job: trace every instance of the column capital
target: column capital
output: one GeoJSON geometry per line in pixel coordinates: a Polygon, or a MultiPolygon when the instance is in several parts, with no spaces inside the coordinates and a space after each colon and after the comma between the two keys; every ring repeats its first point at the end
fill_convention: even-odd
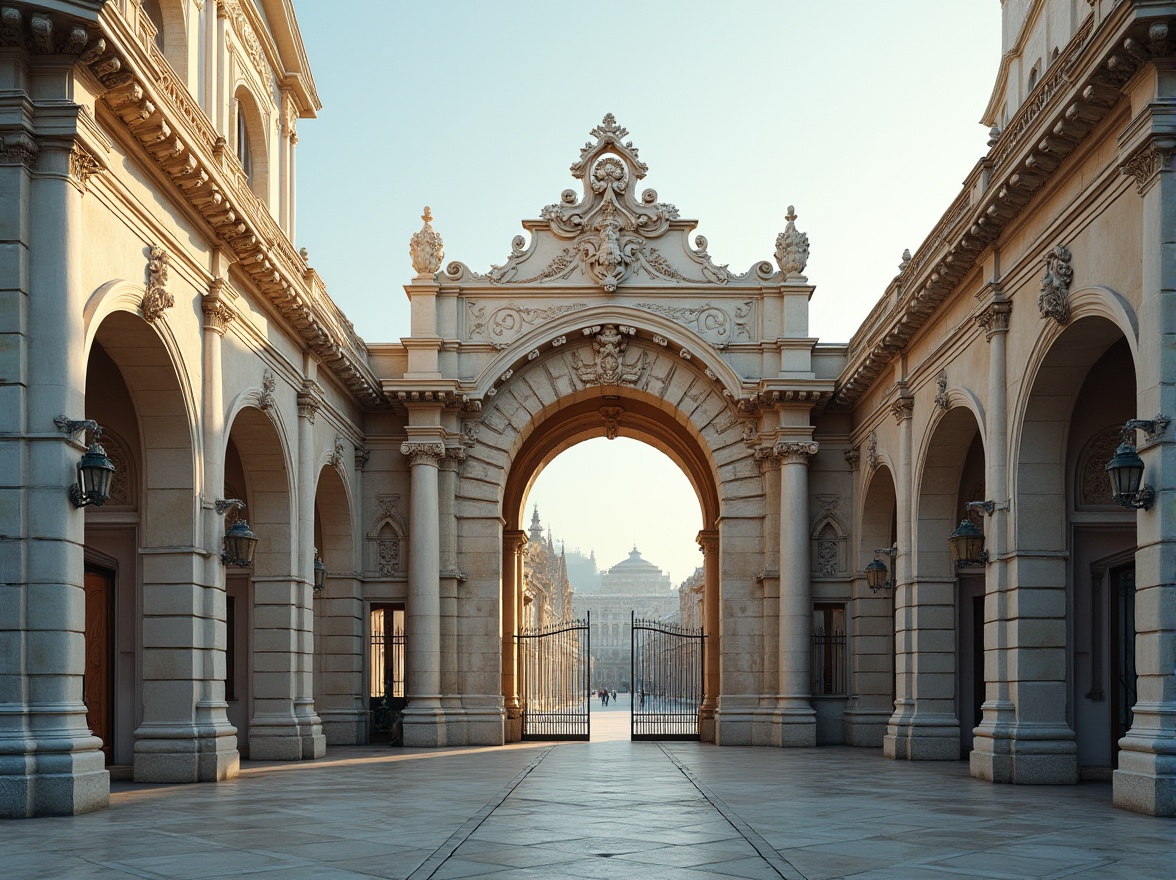
{"type": "Polygon", "coordinates": [[[509,529],[503,531],[503,539],[505,548],[514,553],[519,552],[528,542],[528,536],[526,531],[517,529],[509,529]]]}
{"type": "Polygon", "coordinates": [[[1012,309],[1012,301],[1004,299],[998,299],[991,303],[976,316],[976,322],[985,332],[987,341],[992,341],[993,335],[1007,333],[1009,326],[1009,319],[1012,309]]]}
{"type": "Polygon", "coordinates": [[[445,456],[446,452],[444,444],[439,441],[406,441],[400,445],[400,453],[410,458],[410,466],[427,465],[437,467],[445,456]]]}
{"type": "Polygon", "coordinates": [[[299,416],[313,423],[318,411],[322,405],[322,398],[317,384],[311,381],[307,381],[297,395],[297,406],[299,416]]]}
{"type": "Polygon", "coordinates": [[[719,532],[715,529],[705,529],[698,532],[696,539],[702,553],[706,556],[717,552],[719,541],[719,532]]]}
{"type": "Polygon", "coordinates": [[[897,424],[909,419],[913,416],[914,401],[913,397],[905,394],[901,394],[891,404],[889,408],[897,424]]]}
{"type": "Polygon", "coordinates": [[[1153,134],[1125,158],[1118,167],[1121,174],[1128,175],[1135,180],[1138,194],[1143,195],[1155,184],[1162,172],[1169,170],[1172,158],[1176,151],[1176,136],[1153,134]]]}
{"type": "Polygon", "coordinates": [[[209,293],[204,296],[201,301],[201,309],[204,316],[203,329],[213,332],[222,337],[226,334],[229,325],[236,316],[236,312],[221,298],[220,293],[224,284],[224,279],[217,278],[212,281],[209,293]]]}
{"type": "Polygon", "coordinates": [[[818,452],[819,444],[812,441],[780,441],[773,448],[773,455],[780,460],[782,464],[797,463],[807,465],[810,458],[818,452]]]}

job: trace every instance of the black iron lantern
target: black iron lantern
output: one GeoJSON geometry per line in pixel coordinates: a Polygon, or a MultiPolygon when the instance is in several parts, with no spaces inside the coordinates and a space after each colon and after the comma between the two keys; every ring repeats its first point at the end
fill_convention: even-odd
{"type": "Polygon", "coordinates": [[[222,553],[222,562],[226,565],[241,567],[249,567],[252,563],[257,544],[259,539],[250,529],[246,520],[241,519],[231,524],[224,537],[224,549],[222,553]]]}
{"type": "Polygon", "coordinates": [[[892,587],[888,577],[890,573],[887,565],[875,557],[865,568],[866,580],[869,587],[875,592],[892,587]]]}
{"type": "Polygon", "coordinates": [[[982,565],[987,562],[987,553],[984,549],[985,536],[976,524],[969,519],[963,519],[956,530],[952,532],[948,539],[949,546],[954,564],[958,567],[982,565]]]}
{"type": "Polygon", "coordinates": [[[1106,467],[1112,491],[1112,500],[1124,507],[1135,508],[1150,506],[1151,497],[1146,499],[1148,503],[1144,503],[1144,496],[1150,493],[1140,491],[1144,468],[1144,464],[1130,440],[1125,440],[1117,449],[1115,454],[1106,467]]]}
{"type": "Polygon", "coordinates": [[[313,571],[313,588],[315,592],[319,592],[324,589],[327,572],[327,568],[322,560],[316,551],[314,560],[313,571]]]}
{"type": "Polygon", "coordinates": [[[70,486],[70,498],[75,507],[94,506],[101,506],[109,500],[112,481],[116,467],[96,440],[90,446],[77,465],[77,483],[70,486]]]}

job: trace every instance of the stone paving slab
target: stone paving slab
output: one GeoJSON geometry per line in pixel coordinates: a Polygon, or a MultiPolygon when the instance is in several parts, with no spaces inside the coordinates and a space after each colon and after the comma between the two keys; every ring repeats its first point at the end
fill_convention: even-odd
{"type": "Polygon", "coordinates": [[[195,880],[237,876],[263,880],[442,880],[477,876],[508,880],[566,878],[816,880],[882,880],[1080,878],[1147,880],[1176,878],[1176,820],[1140,816],[1114,809],[1106,782],[1054,787],[997,786],[969,778],[965,763],[890,762],[874,751],[838,747],[801,750],[722,748],[696,743],[629,743],[626,714],[593,712],[594,742],[432,750],[392,749],[385,747],[332,748],[320,762],[245,763],[238,780],[191,786],[113,784],[110,809],[83,816],[0,822],[1,880],[195,880]]]}

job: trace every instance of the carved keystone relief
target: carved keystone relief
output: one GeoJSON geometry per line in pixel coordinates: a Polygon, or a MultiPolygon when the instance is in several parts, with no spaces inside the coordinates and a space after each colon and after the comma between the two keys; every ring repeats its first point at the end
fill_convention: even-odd
{"type": "Polygon", "coordinates": [[[611,384],[635,386],[645,375],[650,365],[650,355],[644,351],[637,352],[632,359],[626,362],[628,340],[622,330],[634,332],[634,328],[626,327],[621,330],[615,325],[609,324],[599,328],[589,328],[585,334],[597,330],[592,346],[593,362],[584,362],[579,350],[572,353],[572,367],[581,381],[587,386],[611,384]]]}
{"type": "Polygon", "coordinates": [[[582,184],[582,194],[567,188],[558,201],[543,208],[539,219],[524,222],[532,237],[516,236],[508,260],[481,276],[456,260],[446,267],[445,276],[450,281],[483,283],[491,285],[550,284],[588,284],[611,294],[627,282],[646,284],[685,283],[704,285],[758,284],[780,276],[770,262],[761,261],[740,276],[711,260],[705,237],[697,236],[691,249],[687,237],[695,223],[681,219],[675,205],[659,201],[655,190],[646,188],[638,193],[636,183],[645,177],[648,169],[632,142],[623,140],[628,133],[610,113],[590,133],[595,140],[585,144],[570,172],[582,184]]]}

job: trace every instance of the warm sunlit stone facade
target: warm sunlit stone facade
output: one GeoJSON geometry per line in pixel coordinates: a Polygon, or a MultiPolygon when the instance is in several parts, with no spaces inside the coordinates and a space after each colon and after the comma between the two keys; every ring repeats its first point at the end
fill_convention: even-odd
{"type": "Polygon", "coordinates": [[[723,745],[801,746],[840,740],[905,760],[969,760],[974,777],[1008,783],[1060,783],[1112,775],[1115,804],[1144,813],[1176,815],[1176,479],[1172,425],[1134,432],[1155,503],[1137,512],[1111,504],[1105,469],[1126,420],[1176,414],[1176,362],[1170,357],[1176,265],[1167,233],[1176,226],[1176,15],[1147,0],[1023,0],[1004,3],[1004,57],[984,123],[994,126],[990,149],[847,345],[819,343],[808,334],[807,240],[785,204],[774,256],[738,275],[712,260],[691,222],[640,184],[646,166],[611,115],[595,128],[573,169],[575,187],[525,225],[504,264],[484,274],[443,258],[430,222],[412,241],[411,322],[401,343],[364,344],[293,245],[296,124],[319,105],[289,0],[49,0],[6,3],[0,13],[0,224],[0,655],[0,816],[84,813],[107,803],[110,767],[142,781],[218,781],[236,774],[241,757],[302,760],[369,737],[371,613],[402,608],[405,622],[403,740],[409,745],[501,744],[519,735],[515,635],[524,621],[525,497],[535,473],[567,447],[591,436],[628,436],[654,445],[679,464],[698,492],[704,569],[689,589],[707,640],[702,736],[723,745]],[[91,434],[57,427],[57,417],[96,420],[117,473],[107,504],[75,509],[66,490],[91,434]],[[993,503],[971,513],[986,534],[986,562],[957,569],[946,541],[972,500],[993,503]],[[220,557],[226,522],[243,516],[260,539],[251,568],[224,566],[220,557]],[[814,650],[814,619],[845,621],[844,669],[829,677],[830,654],[814,650]],[[870,591],[864,570],[879,548],[894,549],[889,589],[870,591]],[[328,571],[322,591],[314,591],[316,547],[328,571]]]}

